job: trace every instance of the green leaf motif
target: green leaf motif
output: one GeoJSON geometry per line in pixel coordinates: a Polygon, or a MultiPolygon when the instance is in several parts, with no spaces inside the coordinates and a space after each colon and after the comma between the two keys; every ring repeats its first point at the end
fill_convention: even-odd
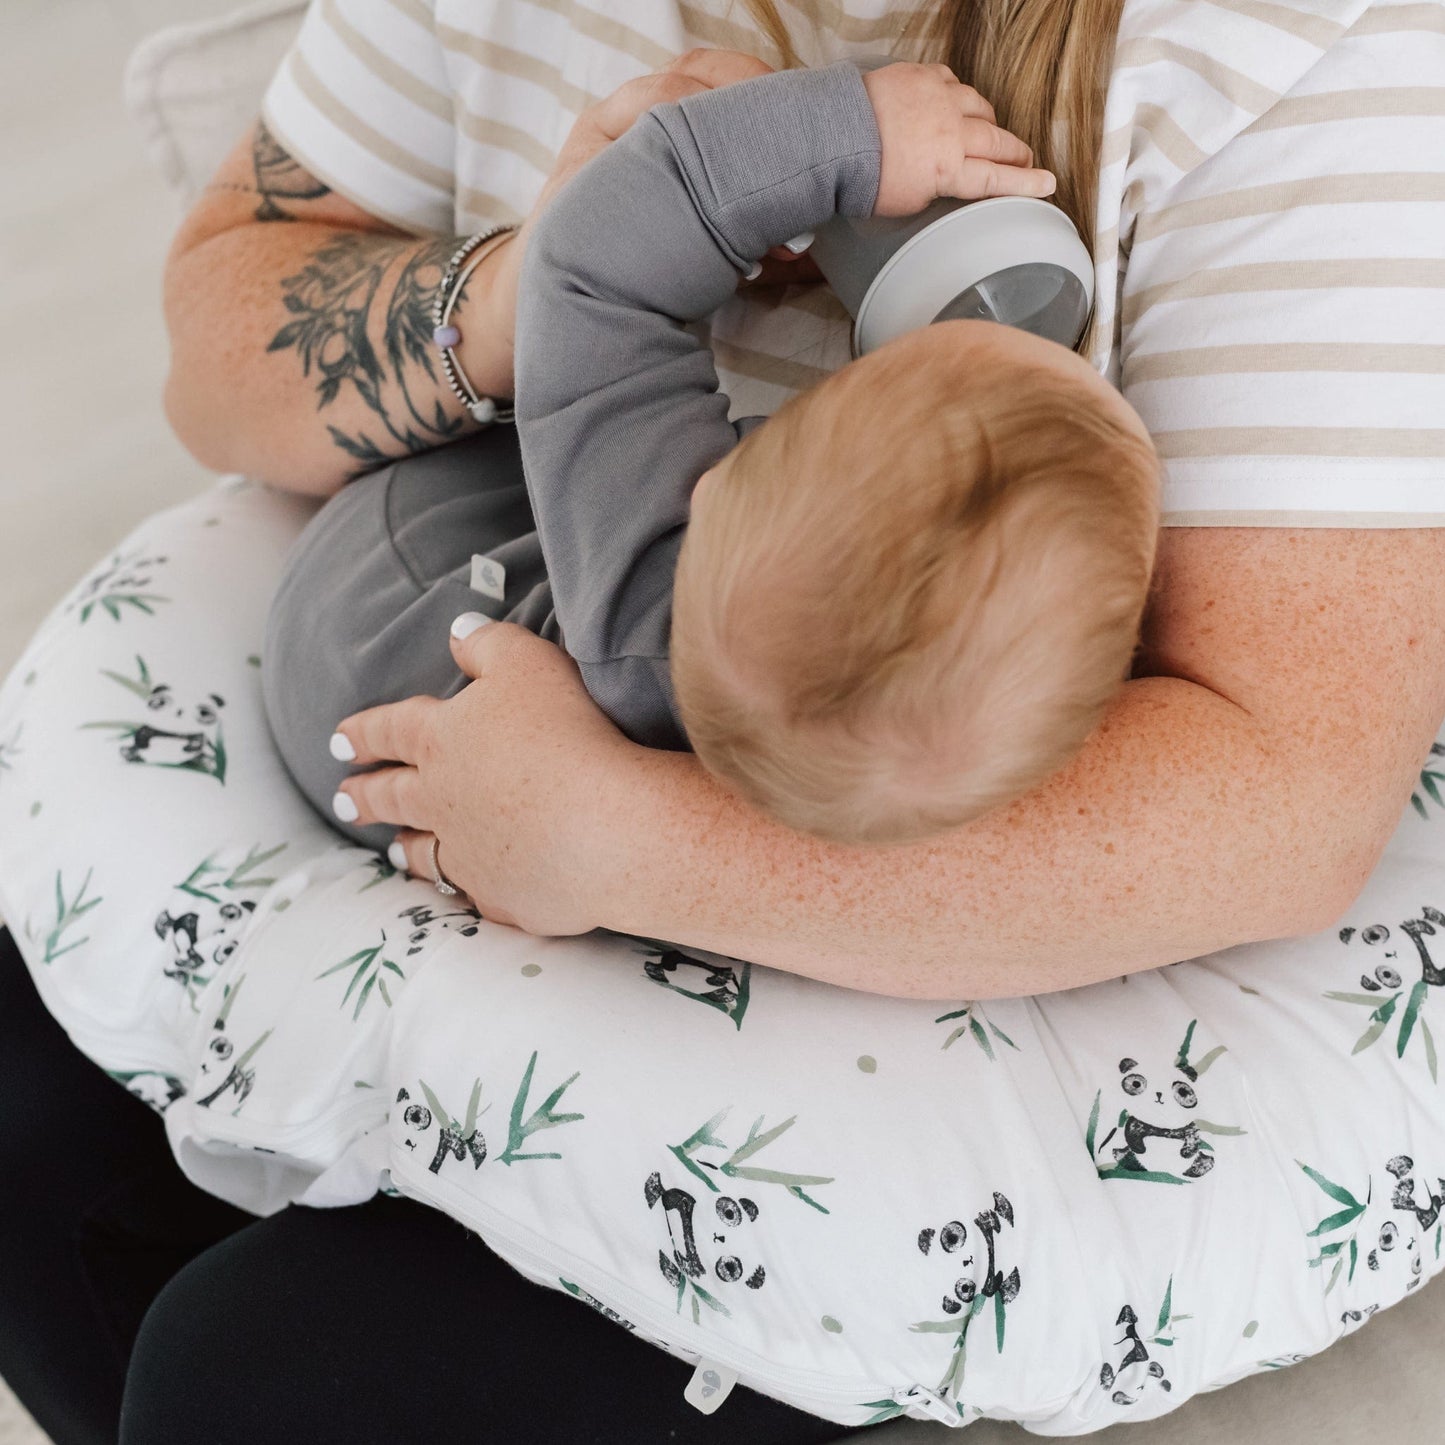
{"type": "Polygon", "coordinates": [[[73,899],[66,899],[62,873],[58,871],[55,878],[55,897],[56,921],[45,936],[44,962],[49,964],[90,942],[90,935],[62,943],[66,933],[104,900],[101,896],[85,899],[94,872],[90,869],[73,899]]]}
{"type": "Polygon", "coordinates": [[[1397,1057],[1403,1058],[1410,1037],[1426,996],[1429,985],[1423,977],[1413,987],[1401,1021],[1397,1045],[1397,1057]]]}
{"type": "Polygon", "coordinates": [[[520,1152],[534,1134],[584,1119],[583,1113],[556,1113],[555,1108],[564,1093],[580,1076],[580,1071],[574,1072],[551,1092],[543,1102],[524,1119],[523,1115],[527,1105],[539,1052],[534,1049],[514,1098],[509,1120],[508,1144],[500,1157],[503,1164],[544,1159],[560,1159],[562,1154],[555,1152],[520,1152]]]}
{"type": "Polygon", "coordinates": [[[1314,1182],[1330,1197],[1339,1203],[1353,1206],[1358,1210],[1363,1210],[1363,1206],[1348,1189],[1328,1179],[1318,1171],[1296,1159],[1296,1163],[1310,1179],[1314,1182]]]}

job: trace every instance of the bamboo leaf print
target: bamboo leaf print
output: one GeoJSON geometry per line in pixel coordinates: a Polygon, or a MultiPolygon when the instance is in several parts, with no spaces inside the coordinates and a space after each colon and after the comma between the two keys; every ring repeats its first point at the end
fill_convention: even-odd
{"type": "Polygon", "coordinates": [[[991,1062],[996,1058],[991,1044],[979,1020],[975,1017],[971,1017],[969,1021],[970,1028],[979,1044],[991,1062]]]}
{"type": "Polygon", "coordinates": [[[232,1063],[232,1072],[240,1072],[269,1038],[273,1030],[269,1028],[258,1038],[237,1058],[232,1063]]]}
{"type": "Polygon", "coordinates": [[[744,1178],[758,1182],[776,1183],[790,1186],[817,1185],[833,1182],[832,1177],[789,1173],[781,1171],[751,1166],[741,1166],[725,1170],[730,1176],[744,1178]]]}
{"type": "Polygon", "coordinates": [[[731,1106],[713,1117],[681,1145],[669,1146],[669,1150],[687,1169],[713,1192],[721,1192],[709,1173],[715,1171],[731,1178],[740,1178],[759,1183],[777,1184],[795,1197],[822,1213],[831,1211],[807,1194],[804,1187],[832,1183],[833,1177],[791,1172],[744,1162],[774,1143],[796,1122],[796,1115],[791,1116],[772,1128],[763,1132],[764,1116],[759,1116],[750,1127],[746,1140],[720,1164],[711,1164],[706,1172],[692,1156],[701,1147],[728,1148],[715,1129],[731,1110],[731,1106]]]}
{"type": "Polygon", "coordinates": [[[1207,1070],[1226,1050],[1226,1046],[1218,1045],[1203,1056],[1195,1066],[1196,1075],[1202,1076],[1207,1070]]]}
{"type": "Polygon", "coordinates": [[[990,1061],[996,1061],[996,1055],[985,1028],[1008,1047],[1018,1051],[1018,1045],[1002,1030],[984,1015],[980,1006],[975,1002],[968,1002],[959,1008],[937,1017],[933,1022],[940,1023],[956,1019],[960,1020],[959,1024],[947,1037],[941,1047],[946,1050],[967,1032],[971,1035],[990,1061]]]}
{"type": "Polygon", "coordinates": [[[1330,1197],[1340,1203],[1355,1207],[1358,1210],[1363,1210],[1363,1206],[1348,1189],[1328,1179],[1316,1170],[1296,1159],[1295,1161],[1307,1176],[1330,1197]]]}
{"type": "Polygon", "coordinates": [[[757,1132],[763,1121],[763,1116],[759,1116],[750,1129],[748,1139],[732,1153],[730,1162],[735,1164],[750,1157],[786,1132],[796,1121],[795,1114],[760,1136],[757,1132]]]}
{"type": "Polygon", "coordinates": [[[1010,1047],[1020,1052],[1018,1045],[991,1020],[988,1020],[988,1026],[995,1036],[1010,1047]]]}
{"type": "Polygon", "coordinates": [[[1424,1041],[1427,1065],[1432,1081],[1438,1083],[1438,1062],[1435,1042],[1427,1021],[1422,1015],[1419,1021],[1420,1030],[1424,1041]]]}
{"type": "Polygon", "coordinates": [[[1401,1019],[1397,1045],[1397,1057],[1403,1058],[1406,1048],[1429,986],[1423,977],[1415,983],[1401,1019]]]}
{"type": "Polygon", "coordinates": [[[1114,1166],[1098,1170],[1098,1177],[1103,1180],[1112,1179],[1130,1180],[1137,1182],[1153,1182],[1179,1185],[1185,1183],[1185,1180],[1172,1174],[1154,1171],[1129,1169],[1121,1166],[1114,1166]]]}
{"type": "Polygon", "coordinates": [[[1320,1235],[1329,1233],[1350,1223],[1364,1211],[1364,1206],[1356,1204],[1322,1220],[1315,1228],[1307,1232],[1307,1237],[1316,1237],[1320,1235]]]}
{"type": "Polygon", "coordinates": [[[1328,1283],[1324,1292],[1327,1294],[1333,1289],[1339,1278],[1344,1262],[1342,1257],[1337,1257],[1328,1283]]]}
{"type": "Polygon", "coordinates": [[[1373,1009],[1378,1002],[1377,996],[1368,994],[1336,991],[1325,992],[1324,997],[1337,1001],[1363,1005],[1373,1009]]]}
{"type": "Polygon", "coordinates": [[[1371,1023],[1356,1042],[1351,1052],[1352,1056],[1362,1051],[1375,1043],[1383,1032],[1387,1022],[1377,1019],[1371,1023]]]}
{"type": "Polygon", "coordinates": [[[995,1311],[996,1339],[996,1350],[1001,1353],[1003,1349],[1005,1333],[1005,1304],[1002,1293],[997,1293],[993,1296],[995,1311]]]}
{"type": "Polygon", "coordinates": [[[1095,1156],[1095,1137],[1099,1118],[1102,1090],[1096,1092],[1086,1132],[1086,1146],[1091,1157],[1095,1156]]]}
{"type": "Polygon", "coordinates": [[[404,971],[392,961],[382,956],[386,945],[386,934],[383,928],[380,943],[360,950],[326,969],[316,976],[317,982],[347,968],[355,969],[339,1004],[343,1009],[355,990],[361,986],[352,1017],[353,1022],[357,1021],[373,988],[380,984],[378,992],[389,1009],[392,1005],[391,997],[380,977],[381,968],[387,968],[404,980],[404,971]]]}
{"type": "Polygon", "coordinates": [[[469,1099],[466,1115],[462,1127],[463,1136],[470,1136],[475,1128],[482,1085],[479,1076],[475,1081],[469,1099]]]}
{"type": "Polygon", "coordinates": [[[420,1086],[427,1100],[433,1116],[437,1120],[452,1120],[449,1112],[444,1108],[436,1095],[424,1080],[420,1080],[420,1086]]]}
{"type": "Polygon", "coordinates": [[[44,961],[49,964],[89,942],[89,935],[68,942],[61,946],[65,934],[104,900],[99,896],[88,900],[84,897],[92,879],[93,869],[88,871],[74,899],[66,900],[62,872],[57,872],[55,882],[56,922],[46,935],[44,961]]]}
{"type": "Polygon", "coordinates": [[[581,1113],[556,1114],[552,1110],[565,1091],[580,1075],[580,1071],[575,1072],[553,1091],[524,1121],[522,1116],[527,1103],[538,1055],[534,1049],[515,1096],[510,1115],[507,1148],[500,1157],[503,1163],[510,1164],[525,1160],[560,1159],[562,1154],[555,1152],[521,1153],[521,1149],[533,1134],[585,1118],[581,1113]]]}
{"type": "Polygon", "coordinates": [[[1156,1334],[1162,1332],[1169,1323],[1172,1294],[1172,1274],[1166,1286],[1166,1292],[1158,1316],[1156,1327],[1156,1334]]]}
{"type": "Polygon", "coordinates": [[[1349,1267],[1348,1282],[1352,1282],[1357,1262],[1358,1254],[1358,1246],[1355,1238],[1351,1237],[1349,1244],[1349,1267]]]}

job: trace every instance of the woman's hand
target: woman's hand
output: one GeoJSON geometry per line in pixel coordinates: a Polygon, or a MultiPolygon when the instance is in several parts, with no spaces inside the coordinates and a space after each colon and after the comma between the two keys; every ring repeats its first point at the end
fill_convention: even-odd
{"type": "MultiPolygon", "coordinates": [[[[469,327],[463,323],[462,361],[469,374],[485,374],[486,360],[473,357],[465,338],[474,338],[472,345],[492,353],[504,345],[509,356],[514,348],[518,279],[531,228],[561,187],[585,164],[625,132],[642,115],[655,105],[676,101],[703,90],[718,88],[768,73],[773,69],[755,56],[732,50],[700,48],[685,53],[663,70],[628,81],[610,95],[581,113],[557,156],[555,166],[518,231],[481,266],[483,284],[477,288],[476,316],[469,327]]],[[[819,279],[813,261],[778,247],[770,252],[761,275],[745,285],[762,285],[819,279]]],[[[464,301],[462,309],[465,323],[468,309],[464,301]]]]}
{"type": "Polygon", "coordinates": [[[909,217],[943,196],[971,200],[1006,195],[1041,197],[1053,194],[1056,182],[1051,172],[1033,167],[1034,154],[1024,142],[998,126],[992,105],[970,86],[961,83],[945,64],[894,63],[864,73],[863,79],[876,116],[882,145],[880,185],[874,215],[909,217]]]}
{"type": "Polygon", "coordinates": [[[358,806],[360,823],[396,823],[408,872],[431,880],[429,852],[432,834],[440,840],[438,860],[447,877],[472,899],[485,918],[544,935],[576,935],[600,926],[620,829],[627,827],[627,766],[642,750],[620,734],[587,694],[575,664],[561,650],[517,625],[476,625],[480,614],[465,615],[476,629],[450,645],[459,664],[474,681],[450,700],[419,696],[354,715],[338,727],[355,750],[357,765],[392,764],[348,779],[341,790],[358,806]]]}

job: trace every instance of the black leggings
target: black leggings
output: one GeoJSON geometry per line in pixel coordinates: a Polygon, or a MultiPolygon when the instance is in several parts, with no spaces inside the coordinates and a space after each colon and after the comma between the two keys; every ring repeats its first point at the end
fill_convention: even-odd
{"type": "Polygon", "coordinates": [[[79,1053],[43,1006],[9,933],[0,928],[0,1337],[0,1373],[57,1445],[266,1445],[339,1441],[352,1445],[597,1445],[745,1441],[750,1445],[810,1445],[856,1434],[738,1386],[715,1416],[703,1416],[682,1400],[691,1368],[565,1296],[526,1281],[453,1219],[413,1201],[380,1196],[363,1205],[327,1211],[293,1206],[264,1221],[220,1202],[185,1181],[172,1159],[160,1118],[79,1053]]]}

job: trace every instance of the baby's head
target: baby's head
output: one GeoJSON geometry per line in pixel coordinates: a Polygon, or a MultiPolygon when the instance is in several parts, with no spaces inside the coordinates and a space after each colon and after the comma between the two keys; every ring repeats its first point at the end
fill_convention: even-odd
{"type": "Polygon", "coordinates": [[[1055,344],[990,322],[950,321],[913,331],[843,368],[781,408],[699,481],[676,574],[671,658],[680,713],[699,761],[765,811],[801,831],[848,843],[904,842],[954,827],[1028,791],[1077,752],[1129,672],[1153,561],[1158,515],[1158,462],[1149,437],[1131,408],[1084,360],[1055,344]]]}

